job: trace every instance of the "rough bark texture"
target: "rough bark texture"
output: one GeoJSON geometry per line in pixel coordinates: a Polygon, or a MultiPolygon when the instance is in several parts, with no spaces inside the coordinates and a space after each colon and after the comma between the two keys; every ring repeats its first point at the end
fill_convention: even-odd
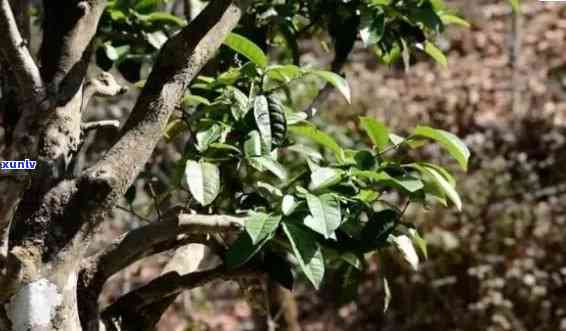
{"type": "MultiPolygon", "coordinates": [[[[85,84],[92,43],[106,0],[44,0],[43,41],[39,56],[40,66],[36,64],[22,35],[28,36],[26,12],[28,1],[22,1],[12,8],[8,0],[0,0],[0,33],[5,39],[0,44],[0,67],[6,70],[5,62],[10,64],[10,74],[15,77],[14,99],[17,104],[17,113],[8,131],[9,137],[0,141],[0,158],[10,160],[29,158],[38,160],[38,169],[30,176],[0,176],[0,269],[0,330],[99,330],[102,324],[98,304],[98,296],[106,280],[117,271],[146,256],[192,243],[214,246],[209,233],[240,231],[243,221],[226,216],[173,215],[154,224],[132,231],[95,256],[86,259],[85,253],[93,233],[143,168],[161,137],[163,129],[188,85],[218,49],[228,33],[235,27],[249,1],[214,0],[186,27],[165,43],[147,82],[118,140],[98,163],[74,176],[69,176],[69,168],[80,146],[84,132],[110,123],[81,124],[81,115],[93,94],[116,95],[125,91],[103,76],[85,84]],[[5,230],[9,228],[9,238],[5,241],[5,230]]],[[[195,271],[186,268],[183,274],[173,270],[125,296],[103,311],[105,327],[110,330],[151,330],[162,314],[180,292],[217,279],[231,279],[255,274],[249,270],[226,270],[220,266],[211,270],[195,271]]],[[[7,127],[3,113],[0,125],[7,127]]]]}

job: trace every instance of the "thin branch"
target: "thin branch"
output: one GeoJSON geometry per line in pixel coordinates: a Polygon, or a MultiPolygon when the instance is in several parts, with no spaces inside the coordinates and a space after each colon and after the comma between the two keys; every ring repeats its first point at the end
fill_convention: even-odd
{"type": "Polygon", "coordinates": [[[10,63],[10,70],[12,70],[21,89],[25,91],[25,98],[36,98],[32,101],[39,101],[43,96],[44,86],[39,69],[34,60],[27,46],[27,42],[23,38],[18,28],[14,14],[10,5],[9,0],[0,0],[0,34],[3,40],[0,44],[0,53],[4,58],[6,63],[10,63]]]}

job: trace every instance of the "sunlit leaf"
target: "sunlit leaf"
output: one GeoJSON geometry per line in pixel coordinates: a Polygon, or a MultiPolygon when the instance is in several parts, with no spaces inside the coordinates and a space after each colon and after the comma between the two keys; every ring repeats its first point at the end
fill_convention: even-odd
{"type": "Polygon", "coordinates": [[[260,135],[258,131],[254,130],[249,133],[247,138],[244,144],[244,147],[245,155],[249,157],[254,157],[261,156],[262,154],[262,148],[261,139],[260,135]]]}
{"type": "Polygon", "coordinates": [[[335,87],[344,97],[348,103],[351,103],[351,90],[349,85],[347,81],[341,76],[333,72],[321,70],[309,70],[308,72],[317,76],[323,79],[328,83],[335,87]]]}
{"type": "Polygon", "coordinates": [[[335,155],[338,160],[343,160],[344,156],[344,151],[331,136],[317,129],[313,126],[308,124],[302,124],[289,127],[289,131],[293,134],[305,137],[333,151],[335,155]]]}
{"type": "Polygon", "coordinates": [[[287,223],[283,223],[283,229],[291,245],[294,254],[303,272],[316,289],[318,289],[323,279],[325,271],[324,259],[320,248],[313,235],[307,230],[297,225],[285,222],[287,223]]]}
{"type": "Polygon", "coordinates": [[[311,215],[307,216],[304,221],[304,224],[316,232],[322,234],[325,238],[329,238],[333,235],[335,230],[340,226],[341,220],[341,214],[340,203],[334,196],[327,194],[320,196],[316,196],[308,193],[307,198],[307,203],[311,215]]]}
{"type": "Polygon", "coordinates": [[[421,180],[415,177],[409,175],[405,175],[397,177],[392,176],[383,171],[375,172],[377,171],[362,171],[356,170],[351,173],[355,176],[362,178],[366,178],[372,180],[385,186],[399,188],[407,191],[412,193],[421,190],[424,186],[421,180]]]}
{"type": "Polygon", "coordinates": [[[285,167],[275,160],[267,156],[263,157],[257,157],[249,158],[249,162],[260,171],[268,170],[269,171],[276,176],[282,181],[284,182],[288,180],[288,173],[285,167]]]}
{"type": "Polygon", "coordinates": [[[464,170],[467,170],[470,152],[466,145],[456,136],[449,132],[424,126],[419,126],[413,131],[414,135],[429,138],[437,142],[447,150],[450,154],[460,165],[464,170]]]}
{"type": "Polygon", "coordinates": [[[428,255],[427,244],[426,240],[421,236],[417,230],[413,228],[409,228],[408,230],[408,234],[411,239],[421,254],[425,259],[428,259],[428,255]]]}
{"type": "Polygon", "coordinates": [[[369,117],[361,117],[360,122],[362,126],[368,135],[375,146],[377,147],[379,151],[383,151],[388,144],[389,138],[390,133],[388,128],[381,122],[369,117]]]}
{"type": "Polygon", "coordinates": [[[189,189],[194,198],[202,205],[206,206],[212,203],[218,195],[220,191],[220,172],[218,167],[214,164],[201,161],[199,162],[191,160],[186,162],[185,175],[189,189]]]}
{"type": "Polygon", "coordinates": [[[440,17],[444,24],[452,24],[468,28],[471,26],[469,22],[458,16],[450,14],[444,13],[440,15],[440,17]]]}
{"type": "Polygon", "coordinates": [[[281,220],[281,216],[274,216],[263,213],[254,213],[245,219],[245,228],[249,235],[254,245],[263,240],[275,232],[281,220]]]}
{"type": "Polygon", "coordinates": [[[331,168],[321,167],[311,173],[311,184],[310,189],[313,191],[324,189],[337,184],[343,180],[344,176],[344,172],[340,170],[331,168]]]}
{"type": "Polygon", "coordinates": [[[404,235],[398,236],[390,236],[393,246],[400,252],[403,259],[413,270],[417,271],[419,266],[419,258],[417,253],[411,240],[408,236],[404,235]]]}
{"type": "Polygon", "coordinates": [[[384,306],[383,310],[384,314],[388,310],[391,300],[392,297],[391,292],[387,278],[383,277],[384,295],[384,306]]]}
{"type": "Polygon", "coordinates": [[[263,152],[267,153],[271,152],[272,148],[272,136],[270,114],[268,106],[268,102],[265,96],[259,96],[255,98],[254,105],[254,115],[257,126],[258,127],[263,145],[263,152]]]}
{"type": "Polygon", "coordinates": [[[452,183],[439,172],[436,168],[425,165],[410,165],[419,171],[423,174],[429,177],[433,182],[448,198],[455,206],[460,212],[462,209],[462,202],[460,197],[458,193],[452,183]]]}
{"type": "Polygon", "coordinates": [[[436,61],[438,63],[445,67],[448,65],[448,61],[444,53],[437,46],[432,43],[428,41],[425,41],[423,49],[423,51],[436,61]]]}
{"type": "Polygon", "coordinates": [[[257,65],[262,68],[266,67],[268,63],[268,59],[266,55],[261,48],[254,43],[250,40],[238,34],[234,33],[230,33],[225,40],[224,44],[229,47],[236,52],[244,56],[251,61],[257,65]]]}
{"type": "Polygon", "coordinates": [[[170,121],[167,125],[164,133],[164,137],[167,142],[169,142],[179,134],[187,130],[188,128],[188,124],[182,119],[175,119],[170,121]]]}

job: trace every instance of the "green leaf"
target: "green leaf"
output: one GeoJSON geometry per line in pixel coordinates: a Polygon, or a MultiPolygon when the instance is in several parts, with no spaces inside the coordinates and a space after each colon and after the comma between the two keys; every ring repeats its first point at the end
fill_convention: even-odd
{"type": "Polygon", "coordinates": [[[131,1],[125,0],[118,0],[113,3],[117,3],[120,7],[129,7],[133,4],[133,9],[138,13],[147,14],[152,12],[158,10],[158,5],[161,0],[138,0],[132,3],[131,1]]]}
{"type": "Polygon", "coordinates": [[[169,38],[167,36],[163,31],[159,30],[149,33],[143,33],[144,36],[147,42],[157,50],[161,49],[161,48],[169,38]]]}
{"type": "Polygon", "coordinates": [[[413,5],[409,5],[409,20],[416,22],[423,24],[427,28],[437,33],[442,32],[444,28],[443,24],[435,9],[430,1],[422,1],[421,5],[417,6],[413,5]]]}
{"type": "Polygon", "coordinates": [[[184,107],[195,107],[201,104],[207,105],[210,106],[211,104],[209,100],[201,96],[188,94],[190,95],[187,95],[183,98],[182,103],[184,107]]]}
{"type": "Polygon", "coordinates": [[[306,156],[315,161],[319,161],[323,159],[323,156],[315,149],[311,147],[299,144],[295,144],[287,147],[287,150],[295,152],[303,155],[306,156]]]}
{"type": "Polygon", "coordinates": [[[421,236],[417,230],[413,228],[409,228],[408,230],[408,234],[411,239],[413,243],[420,252],[425,259],[425,260],[428,259],[428,255],[427,244],[426,240],[421,236]]]}
{"type": "Polygon", "coordinates": [[[362,189],[355,197],[357,199],[363,202],[367,203],[371,203],[378,199],[380,195],[378,192],[371,190],[366,190],[362,189]]]}
{"type": "Polygon", "coordinates": [[[373,6],[383,6],[390,5],[392,0],[369,0],[370,5],[373,6]]]}
{"type": "Polygon", "coordinates": [[[201,161],[199,162],[191,160],[186,162],[185,175],[189,189],[194,198],[203,206],[206,206],[212,203],[218,195],[220,191],[220,172],[217,165],[210,163],[201,161]]]}
{"type": "Polygon", "coordinates": [[[307,120],[308,116],[305,112],[300,112],[286,111],[286,114],[288,125],[294,125],[298,124],[307,120]]]}
{"type": "Polygon", "coordinates": [[[470,152],[466,145],[456,136],[449,132],[424,126],[420,126],[415,129],[413,133],[414,135],[429,138],[437,142],[447,150],[450,154],[460,165],[462,169],[467,170],[470,152]]]}
{"type": "Polygon", "coordinates": [[[266,75],[271,79],[280,82],[287,83],[300,77],[304,74],[302,70],[297,66],[293,65],[274,65],[269,67],[266,71],[266,75]]]}
{"type": "Polygon", "coordinates": [[[363,270],[363,264],[359,257],[353,253],[349,252],[345,253],[340,256],[340,259],[359,270],[363,270]]]}
{"type": "Polygon", "coordinates": [[[265,156],[266,157],[254,157],[249,159],[250,164],[260,171],[268,170],[269,171],[276,176],[282,181],[284,182],[288,180],[288,173],[285,167],[275,160],[269,157],[265,156]]]}
{"type": "Polygon", "coordinates": [[[128,21],[128,19],[125,13],[122,11],[118,9],[108,9],[108,12],[112,21],[116,21],[116,23],[124,23],[128,21]]]}
{"type": "Polygon", "coordinates": [[[408,265],[412,267],[413,270],[417,271],[419,266],[419,258],[417,253],[411,240],[408,236],[404,235],[398,236],[390,236],[393,246],[400,252],[403,259],[408,265]]]}
{"type": "Polygon", "coordinates": [[[281,209],[284,215],[287,216],[291,215],[295,210],[297,208],[298,204],[294,196],[290,195],[285,195],[282,200],[282,202],[281,209]]]}
{"type": "Polygon", "coordinates": [[[383,37],[385,30],[385,15],[382,11],[376,15],[364,15],[361,23],[360,28],[359,34],[365,47],[369,47],[374,45],[378,43],[383,37]]]}
{"type": "Polygon", "coordinates": [[[393,210],[388,209],[369,215],[368,221],[363,228],[361,232],[361,238],[363,247],[367,250],[373,250],[385,246],[387,239],[395,228],[399,219],[399,215],[393,210]]]}
{"type": "Polygon", "coordinates": [[[515,13],[519,13],[520,11],[520,0],[508,0],[511,5],[514,12],[515,13]]]}
{"type": "Polygon", "coordinates": [[[281,216],[274,216],[263,213],[253,213],[250,217],[246,218],[245,224],[245,228],[249,235],[254,245],[263,240],[274,233],[278,226],[281,220],[281,216]]]}
{"type": "Polygon", "coordinates": [[[455,15],[444,13],[439,16],[444,24],[451,24],[458,25],[464,27],[469,28],[471,27],[470,23],[465,20],[462,18],[455,15]]]}
{"type": "Polygon", "coordinates": [[[389,137],[390,133],[388,128],[381,122],[369,117],[361,117],[360,122],[362,126],[367,133],[374,145],[377,147],[378,151],[383,151],[389,143],[389,137]]]}
{"type": "Polygon", "coordinates": [[[362,170],[369,170],[374,168],[377,163],[376,158],[371,152],[362,150],[363,151],[359,151],[354,155],[354,159],[357,167],[362,170]]]}
{"type": "MultiPolygon", "coordinates": [[[[418,162],[415,164],[422,166],[433,168],[443,176],[448,182],[452,187],[456,187],[456,181],[454,177],[445,169],[442,167],[438,165],[426,162],[418,162]]],[[[407,167],[411,167],[411,164],[408,164],[407,167]]]]}
{"type": "Polygon", "coordinates": [[[223,143],[213,143],[209,145],[209,148],[212,148],[223,152],[228,154],[231,153],[239,154],[242,152],[238,148],[232,145],[223,143]]]}
{"type": "Polygon", "coordinates": [[[238,34],[234,33],[230,33],[225,40],[224,44],[229,47],[236,52],[244,56],[251,61],[260,67],[265,68],[268,64],[268,59],[266,55],[261,48],[254,43],[250,40],[238,34]]]}
{"type": "Polygon", "coordinates": [[[455,189],[454,184],[449,181],[441,172],[434,167],[429,166],[425,164],[415,165],[408,165],[420,171],[424,175],[429,177],[439,190],[440,189],[447,196],[450,201],[454,204],[458,211],[462,211],[462,202],[460,197],[458,193],[455,189]]]}
{"type": "Polygon", "coordinates": [[[197,142],[196,146],[199,152],[203,152],[207,150],[211,144],[218,141],[222,137],[223,129],[219,124],[213,124],[208,128],[204,130],[197,132],[196,137],[197,142]]]}
{"type": "Polygon", "coordinates": [[[427,40],[424,44],[424,49],[423,47],[424,52],[434,59],[435,61],[445,67],[448,65],[448,61],[446,57],[442,51],[436,46],[432,43],[428,41],[427,40]]]}
{"type": "Polygon", "coordinates": [[[347,81],[341,76],[335,73],[330,71],[318,70],[309,70],[308,72],[321,78],[325,80],[325,81],[333,86],[344,96],[348,103],[351,103],[351,90],[349,85],[347,81]]]}
{"type": "Polygon", "coordinates": [[[310,177],[311,181],[310,190],[314,191],[321,190],[340,183],[343,179],[345,175],[343,171],[337,169],[322,167],[318,168],[312,172],[310,177]]]}
{"type": "Polygon", "coordinates": [[[187,24],[185,20],[181,18],[166,12],[153,12],[147,15],[139,14],[134,12],[135,16],[142,21],[146,23],[150,23],[158,25],[165,25],[163,24],[170,25],[180,27],[184,26],[187,24]]]}
{"type": "Polygon", "coordinates": [[[260,135],[258,131],[254,130],[249,133],[247,138],[244,144],[244,151],[246,156],[249,157],[257,157],[262,155],[262,150],[261,139],[260,135]]]}
{"type": "Polygon", "coordinates": [[[333,195],[327,194],[320,196],[316,196],[311,194],[307,194],[307,204],[311,215],[307,216],[304,220],[304,224],[316,232],[321,234],[327,239],[334,235],[334,231],[341,225],[341,214],[340,203],[333,195]]]}
{"type": "Polygon", "coordinates": [[[176,136],[182,132],[187,130],[189,128],[187,122],[181,119],[175,119],[170,121],[167,125],[164,133],[164,137],[167,143],[173,140],[176,136]]]}
{"type": "Polygon", "coordinates": [[[303,272],[316,289],[319,288],[324,276],[325,268],[322,252],[312,233],[297,225],[284,222],[283,225],[283,229],[291,245],[294,254],[303,272]]]}
{"type": "Polygon", "coordinates": [[[384,295],[384,306],[383,311],[384,313],[388,310],[391,300],[392,297],[390,287],[387,278],[383,277],[384,295]]]}
{"type": "Polygon", "coordinates": [[[232,113],[235,119],[239,120],[244,118],[247,113],[249,109],[249,100],[247,96],[240,90],[234,87],[230,86],[226,90],[231,101],[231,105],[230,105],[232,113]]]}
{"type": "Polygon", "coordinates": [[[265,96],[261,95],[256,97],[254,103],[254,115],[256,123],[260,133],[264,149],[263,152],[266,154],[271,152],[272,148],[272,140],[271,123],[268,102],[265,96]]]}
{"type": "Polygon", "coordinates": [[[254,184],[254,185],[257,189],[257,193],[261,195],[263,197],[269,200],[273,198],[274,197],[278,198],[282,198],[283,196],[283,192],[278,188],[273,185],[270,184],[265,182],[259,181],[254,184]]]}
{"type": "Polygon", "coordinates": [[[239,267],[243,265],[256,255],[270,238],[269,237],[265,239],[254,245],[253,241],[248,232],[246,231],[240,234],[238,238],[231,246],[227,252],[225,258],[225,263],[228,269],[233,269],[239,267]]]}
{"type": "Polygon", "coordinates": [[[344,151],[331,136],[317,129],[313,126],[309,124],[302,124],[298,125],[289,127],[289,132],[296,135],[302,136],[308,138],[317,143],[329,149],[335,153],[336,159],[340,161],[344,159],[344,151]]]}
{"type": "Polygon", "coordinates": [[[411,193],[417,192],[422,189],[424,185],[421,180],[415,177],[409,175],[405,175],[398,177],[393,177],[385,172],[383,171],[378,172],[374,171],[365,171],[353,170],[352,175],[372,180],[376,182],[385,186],[392,187],[405,190],[411,193]]]}
{"type": "Polygon", "coordinates": [[[110,42],[106,42],[103,46],[104,46],[104,50],[106,55],[108,58],[109,59],[113,61],[116,61],[119,57],[117,50],[112,46],[110,42]]]}
{"type": "Polygon", "coordinates": [[[390,133],[389,135],[389,139],[392,144],[395,145],[400,145],[406,141],[406,139],[405,138],[393,133],[390,133]]]}

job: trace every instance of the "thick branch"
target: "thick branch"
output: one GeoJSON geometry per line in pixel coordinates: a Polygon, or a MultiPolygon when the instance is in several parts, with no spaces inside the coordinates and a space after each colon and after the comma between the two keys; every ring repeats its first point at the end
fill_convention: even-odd
{"type": "MultiPolygon", "coordinates": [[[[15,227],[10,239],[14,246],[33,245],[37,242],[45,242],[49,243],[38,248],[41,256],[47,259],[60,257],[59,253],[66,250],[82,254],[85,249],[85,241],[90,240],[92,233],[103,220],[119,198],[123,195],[133,180],[143,168],[161,137],[162,131],[189,83],[198,73],[202,67],[215,53],[227,35],[237,23],[245,6],[242,2],[233,3],[226,0],[217,0],[210,3],[204,11],[190,24],[166,43],[130,118],[127,122],[122,136],[101,161],[94,166],[85,170],[77,179],[61,181],[47,192],[34,199],[33,190],[28,190],[23,200],[26,204],[17,209],[15,227]],[[47,224],[38,231],[36,227],[25,224],[47,224]]],[[[80,133],[80,123],[76,124],[80,133]]],[[[86,8],[80,4],[79,9],[86,8]]]]}
{"type": "Polygon", "coordinates": [[[118,196],[125,192],[133,180],[143,168],[161,137],[170,115],[175,109],[185,90],[190,82],[215,53],[227,35],[236,25],[249,1],[241,1],[215,0],[206,7],[201,14],[179,33],[166,42],[130,117],[125,125],[123,134],[119,140],[96,166],[91,170],[92,172],[103,171],[111,176],[113,192],[118,196]]]}
{"type": "Polygon", "coordinates": [[[103,128],[111,128],[116,130],[119,129],[120,123],[118,120],[102,120],[100,121],[88,122],[81,125],[81,129],[84,135],[85,134],[89,132],[89,131],[96,130],[103,128]]]}
{"type": "MultiPolygon", "coordinates": [[[[163,220],[139,228],[129,232],[99,253],[87,259],[82,265],[82,269],[79,275],[79,281],[78,292],[82,299],[78,302],[82,317],[87,316],[98,317],[98,297],[105,283],[111,276],[135,262],[145,257],[193,243],[198,243],[214,247],[217,243],[208,237],[210,233],[235,231],[241,228],[243,221],[237,218],[226,216],[180,215],[173,213],[163,220]]],[[[99,318],[87,318],[82,322],[85,326],[99,318]]]]}
{"type": "Polygon", "coordinates": [[[145,308],[161,302],[165,299],[178,295],[182,291],[196,288],[216,280],[233,280],[245,277],[257,277],[261,274],[255,270],[245,269],[229,270],[222,266],[213,269],[181,275],[176,272],[169,272],[153,280],[146,285],[130,292],[120,298],[103,311],[102,317],[106,322],[119,320],[125,330],[141,330],[147,327],[143,318],[145,308]]]}
{"type": "Polygon", "coordinates": [[[184,242],[205,242],[201,235],[205,235],[213,233],[225,233],[239,231],[243,226],[243,219],[222,215],[195,215],[183,214],[178,216],[174,215],[166,219],[136,229],[129,232],[98,254],[88,259],[84,265],[87,287],[95,292],[99,292],[107,279],[119,271],[143,257],[150,255],[156,252],[156,245],[163,245],[163,247],[157,247],[157,251],[168,247],[167,242],[175,242],[178,236],[184,234],[190,237],[184,242]]]}
{"type": "Polygon", "coordinates": [[[18,28],[17,23],[10,5],[9,0],[0,0],[0,34],[3,40],[0,44],[0,53],[4,58],[6,63],[10,63],[10,68],[13,72],[20,88],[24,90],[25,99],[32,98],[37,98],[34,101],[39,101],[38,97],[42,97],[43,87],[43,82],[38,68],[27,46],[27,42],[23,38],[18,28]]]}

